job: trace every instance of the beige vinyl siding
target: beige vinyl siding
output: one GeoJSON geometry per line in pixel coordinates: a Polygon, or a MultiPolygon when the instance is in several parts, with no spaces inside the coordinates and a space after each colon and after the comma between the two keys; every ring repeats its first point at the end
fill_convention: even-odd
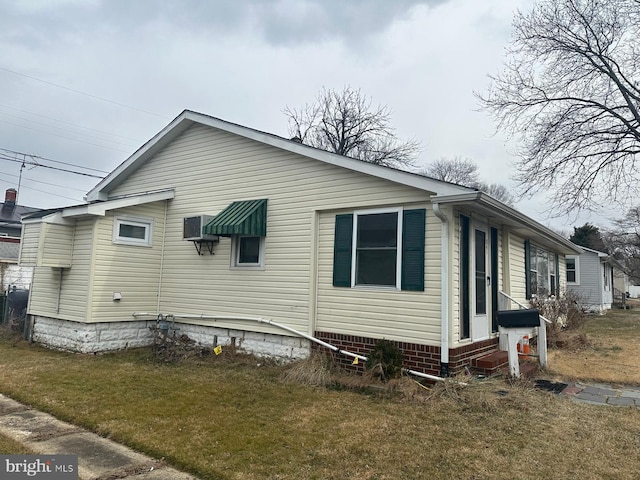
{"type": "Polygon", "coordinates": [[[164,231],[164,222],[165,202],[155,202],[151,204],[107,212],[106,217],[98,217],[96,221],[96,248],[93,266],[93,277],[91,311],[91,320],[97,322],[116,320],[135,320],[132,312],[155,312],[157,308],[157,299],[160,277],[160,270],[164,231]],[[114,243],[114,222],[117,217],[124,217],[130,219],[152,220],[152,246],[130,245],[114,243]],[[113,296],[116,291],[123,297],[120,301],[114,301],[113,296]]]}
{"type": "Polygon", "coordinates": [[[565,292],[567,288],[566,275],[566,256],[559,253],[559,278],[560,286],[559,288],[561,296],[565,292]]]}
{"type": "Polygon", "coordinates": [[[524,238],[512,233],[510,235],[510,257],[509,261],[510,267],[510,289],[511,293],[510,296],[519,302],[524,305],[528,305],[528,301],[526,298],[526,283],[524,238]]]}
{"type": "Polygon", "coordinates": [[[41,266],[34,268],[34,277],[29,313],[36,315],[49,316],[69,320],[84,322],[90,320],[87,313],[88,302],[90,297],[89,292],[90,272],[93,242],[93,219],[83,219],[76,222],[73,239],[74,248],[71,268],[54,268],[41,266]]]}
{"type": "MultiPolygon", "coordinates": [[[[310,321],[311,286],[315,280],[311,276],[313,262],[312,243],[313,220],[316,211],[334,211],[339,208],[367,208],[387,206],[389,198],[394,198],[394,207],[426,201],[427,194],[412,188],[347,170],[261,144],[244,138],[203,126],[194,126],[143,166],[111,194],[116,195],[173,187],[176,193],[168,208],[162,278],[161,312],[176,314],[265,317],[306,332],[312,328],[310,321]],[[182,217],[204,214],[215,215],[235,200],[246,200],[268,198],[265,266],[263,270],[230,269],[231,238],[221,238],[213,256],[206,251],[199,257],[192,243],[182,240],[182,217]]],[[[250,321],[205,321],[217,325],[244,328],[274,330],[250,321]]],[[[406,327],[411,330],[431,330],[431,326],[418,326],[411,319],[406,327]]],[[[324,253],[318,271],[331,268],[328,258],[324,253]]],[[[318,301],[326,311],[326,300],[323,292],[318,301]]],[[[439,273],[430,270],[430,284],[439,273]]],[[[412,294],[400,293],[397,298],[408,298],[412,294]]],[[[429,228],[431,240],[435,232],[429,228]]],[[[429,252],[428,258],[432,260],[434,253],[429,252]]],[[[393,328],[400,331],[401,324],[393,328]]]]}
{"type": "Polygon", "coordinates": [[[319,223],[318,256],[318,285],[317,330],[334,332],[349,335],[361,335],[364,330],[371,336],[407,342],[439,344],[440,334],[440,222],[433,213],[429,203],[405,205],[405,208],[427,208],[426,224],[425,292],[398,291],[394,289],[333,287],[333,250],[335,220],[336,212],[324,212],[320,214],[319,223]]]}
{"type": "Polygon", "coordinates": [[[42,243],[41,254],[38,264],[39,266],[54,267],[70,267],[72,262],[73,239],[74,229],[73,225],[62,225],[43,223],[42,228],[41,235],[45,235],[42,243]]]}
{"type": "Polygon", "coordinates": [[[461,281],[460,234],[460,216],[461,212],[454,210],[445,212],[450,221],[449,249],[451,260],[450,280],[451,290],[450,295],[452,308],[450,308],[450,326],[449,339],[451,345],[456,344],[460,340],[462,328],[461,323],[461,281]]]}
{"type": "Polygon", "coordinates": [[[41,223],[30,223],[26,224],[23,224],[22,230],[21,243],[19,258],[19,265],[34,267],[37,265],[40,236],[42,225],[41,223]]]}

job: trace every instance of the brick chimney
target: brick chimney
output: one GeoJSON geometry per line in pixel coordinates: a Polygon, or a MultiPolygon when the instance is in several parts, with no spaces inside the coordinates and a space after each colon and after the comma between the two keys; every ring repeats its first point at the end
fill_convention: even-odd
{"type": "Polygon", "coordinates": [[[6,189],[5,197],[5,201],[2,210],[7,211],[13,211],[16,205],[17,194],[17,190],[13,188],[6,189]]]}

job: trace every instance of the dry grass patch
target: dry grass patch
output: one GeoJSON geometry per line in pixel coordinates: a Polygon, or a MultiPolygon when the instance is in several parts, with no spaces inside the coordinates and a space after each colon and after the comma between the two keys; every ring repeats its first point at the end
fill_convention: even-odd
{"type": "Polygon", "coordinates": [[[640,385],[640,310],[620,310],[614,309],[603,315],[595,315],[590,317],[580,331],[574,334],[584,336],[588,341],[581,340],[574,345],[570,343],[561,349],[551,349],[549,355],[549,372],[563,378],[568,379],[606,383],[633,385],[640,385]]]}
{"type": "Polygon", "coordinates": [[[149,349],[94,356],[68,354],[0,340],[0,392],[60,417],[99,432],[205,479],[354,479],[358,480],[415,479],[537,479],[541,478],[626,479],[637,478],[637,459],[640,454],[640,411],[633,409],[596,407],[574,404],[571,400],[533,389],[527,382],[510,382],[496,377],[480,381],[466,378],[467,387],[451,381],[426,389],[407,377],[388,383],[392,388],[383,395],[282,382],[282,377],[287,368],[259,362],[247,357],[194,359],[169,364],[157,362],[149,349]]]}
{"type": "Polygon", "coordinates": [[[9,437],[8,437],[0,433],[0,454],[33,454],[34,452],[27,448],[25,446],[9,437]]]}

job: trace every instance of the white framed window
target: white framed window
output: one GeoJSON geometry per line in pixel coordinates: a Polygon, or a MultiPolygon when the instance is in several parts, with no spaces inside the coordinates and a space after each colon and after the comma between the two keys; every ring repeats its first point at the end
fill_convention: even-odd
{"type": "Polygon", "coordinates": [[[116,216],[114,219],[113,238],[113,243],[120,244],[142,246],[152,246],[153,230],[153,219],[145,217],[116,216]]]}
{"type": "Polygon", "coordinates": [[[263,236],[235,235],[232,240],[231,265],[232,268],[263,269],[264,265],[265,237],[263,236]]]}
{"type": "Polygon", "coordinates": [[[402,208],[391,208],[388,209],[354,211],[354,222],[352,248],[352,277],[351,282],[352,286],[368,286],[401,288],[402,248],[402,208]]]}
{"type": "Polygon", "coordinates": [[[528,278],[530,295],[556,295],[558,288],[558,279],[556,273],[557,269],[558,255],[541,247],[531,244],[529,248],[529,270],[526,274],[528,278]]]}
{"type": "Polygon", "coordinates": [[[576,285],[580,285],[579,262],[579,257],[575,255],[567,255],[565,260],[566,264],[566,278],[567,284],[576,285]]]}

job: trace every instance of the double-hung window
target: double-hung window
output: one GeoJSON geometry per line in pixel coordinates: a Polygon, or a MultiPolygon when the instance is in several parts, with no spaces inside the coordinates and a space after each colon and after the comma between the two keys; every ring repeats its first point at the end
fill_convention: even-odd
{"type": "Polygon", "coordinates": [[[558,254],[532,244],[527,240],[525,243],[525,261],[527,298],[537,295],[557,295],[559,287],[558,270],[558,254]]]}
{"type": "Polygon", "coordinates": [[[425,209],[407,210],[400,208],[356,211],[350,214],[337,215],[335,224],[333,285],[340,287],[382,287],[406,290],[424,290],[425,209]]]}
{"type": "Polygon", "coordinates": [[[355,252],[353,259],[353,277],[352,284],[359,285],[391,286],[399,288],[398,281],[400,277],[399,267],[401,260],[399,246],[401,239],[401,217],[398,210],[375,213],[356,213],[354,234],[355,252]]]}
{"type": "Polygon", "coordinates": [[[568,284],[572,284],[579,285],[579,265],[578,256],[567,256],[565,260],[566,264],[566,280],[568,284]]]}
{"type": "Polygon", "coordinates": [[[143,246],[152,246],[152,236],[153,222],[152,218],[142,217],[116,216],[114,219],[113,238],[113,243],[120,244],[143,246]]]}

